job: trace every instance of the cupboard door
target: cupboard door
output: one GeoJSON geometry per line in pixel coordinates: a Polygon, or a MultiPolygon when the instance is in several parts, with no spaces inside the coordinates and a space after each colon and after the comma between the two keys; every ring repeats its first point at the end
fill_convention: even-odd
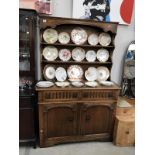
{"type": "Polygon", "coordinates": [[[107,133],[108,135],[112,133],[113,125],[114,121],[113,114],[113,110],[114,104],[108,104],[90,103],[84,103],[82,108],[81,109],[81,133],[82,135],[97,134],[107,133]]]}
{"type": "Polygon", "coordinates": [[[40,128],[40,139],[41,143],[47,142],[51,138],[55,137],[59,137],[72,136],[76,134],[77,122],[77,111],[76,104],[71,104],[67,103],[63,104],[64,103],[58,103],[56,104],[52,103],[54,104],[39,105],[39,110],[40,128]]]}
{"type": "Polygon", "coordinates": [[[19,111],[19,139],[21,140],[30,139],[34,138],[35,134],[34,136],[34,113],[33,108],[20,108],[19,111]]]}

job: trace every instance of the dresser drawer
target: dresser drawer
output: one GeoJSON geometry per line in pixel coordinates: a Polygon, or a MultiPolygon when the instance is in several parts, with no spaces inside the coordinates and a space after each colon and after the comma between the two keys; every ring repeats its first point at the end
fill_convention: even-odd
{"type": "Polygon", "coordinates": [[[72,101],[76,100],[80,98],[80,94],[79,91],[46,91],[42,93],[42,100],[47,102],[60,101],[68,100],[72,101]]]}

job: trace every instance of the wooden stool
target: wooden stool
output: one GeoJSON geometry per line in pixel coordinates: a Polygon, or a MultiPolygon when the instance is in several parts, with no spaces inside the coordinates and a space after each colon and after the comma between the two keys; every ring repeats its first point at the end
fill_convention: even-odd
{"type": "Polygon", "coordinates": [[[113,137],[113,141],[115,145],[120,146],[133,146],[135,142],[135,120],[134,116],[116,116],[114,131],[113,137]]]}

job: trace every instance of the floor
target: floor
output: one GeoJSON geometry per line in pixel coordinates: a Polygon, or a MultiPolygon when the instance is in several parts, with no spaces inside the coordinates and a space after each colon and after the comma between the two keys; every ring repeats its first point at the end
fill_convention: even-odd
{"type": "Polygon", "coordinates": [[[41,148],[37,147],[36,149],[33,149],[33,147],[27,146],[26,147],[20,146],[19,151],[19,155],[134,155],[135,153],[135,148],[133,147],[118,147],[114,145],[110,142],[89,142],[85,143],[80,143],[64,144],[52,146],[53,147],[41,148]]]}

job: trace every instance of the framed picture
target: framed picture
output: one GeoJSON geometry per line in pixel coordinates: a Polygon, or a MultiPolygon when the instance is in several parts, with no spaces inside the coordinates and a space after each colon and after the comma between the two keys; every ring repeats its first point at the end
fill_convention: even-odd
{"type": "Polygon", "coordinates": [[[91,19],[99,21],[115,22],[119,22],[119,24],[123,24],[128,25],[130,24],[133,10],[134,0],[73,0],[73,18],[84,19],[91,19]]]}
{"type": "Polygon", "coordinates": [[[51,14],[53,13],[52,2],[52,0],[19,0],[19,8],[32,9],[37,11],[38,13],[51,14]]]}

